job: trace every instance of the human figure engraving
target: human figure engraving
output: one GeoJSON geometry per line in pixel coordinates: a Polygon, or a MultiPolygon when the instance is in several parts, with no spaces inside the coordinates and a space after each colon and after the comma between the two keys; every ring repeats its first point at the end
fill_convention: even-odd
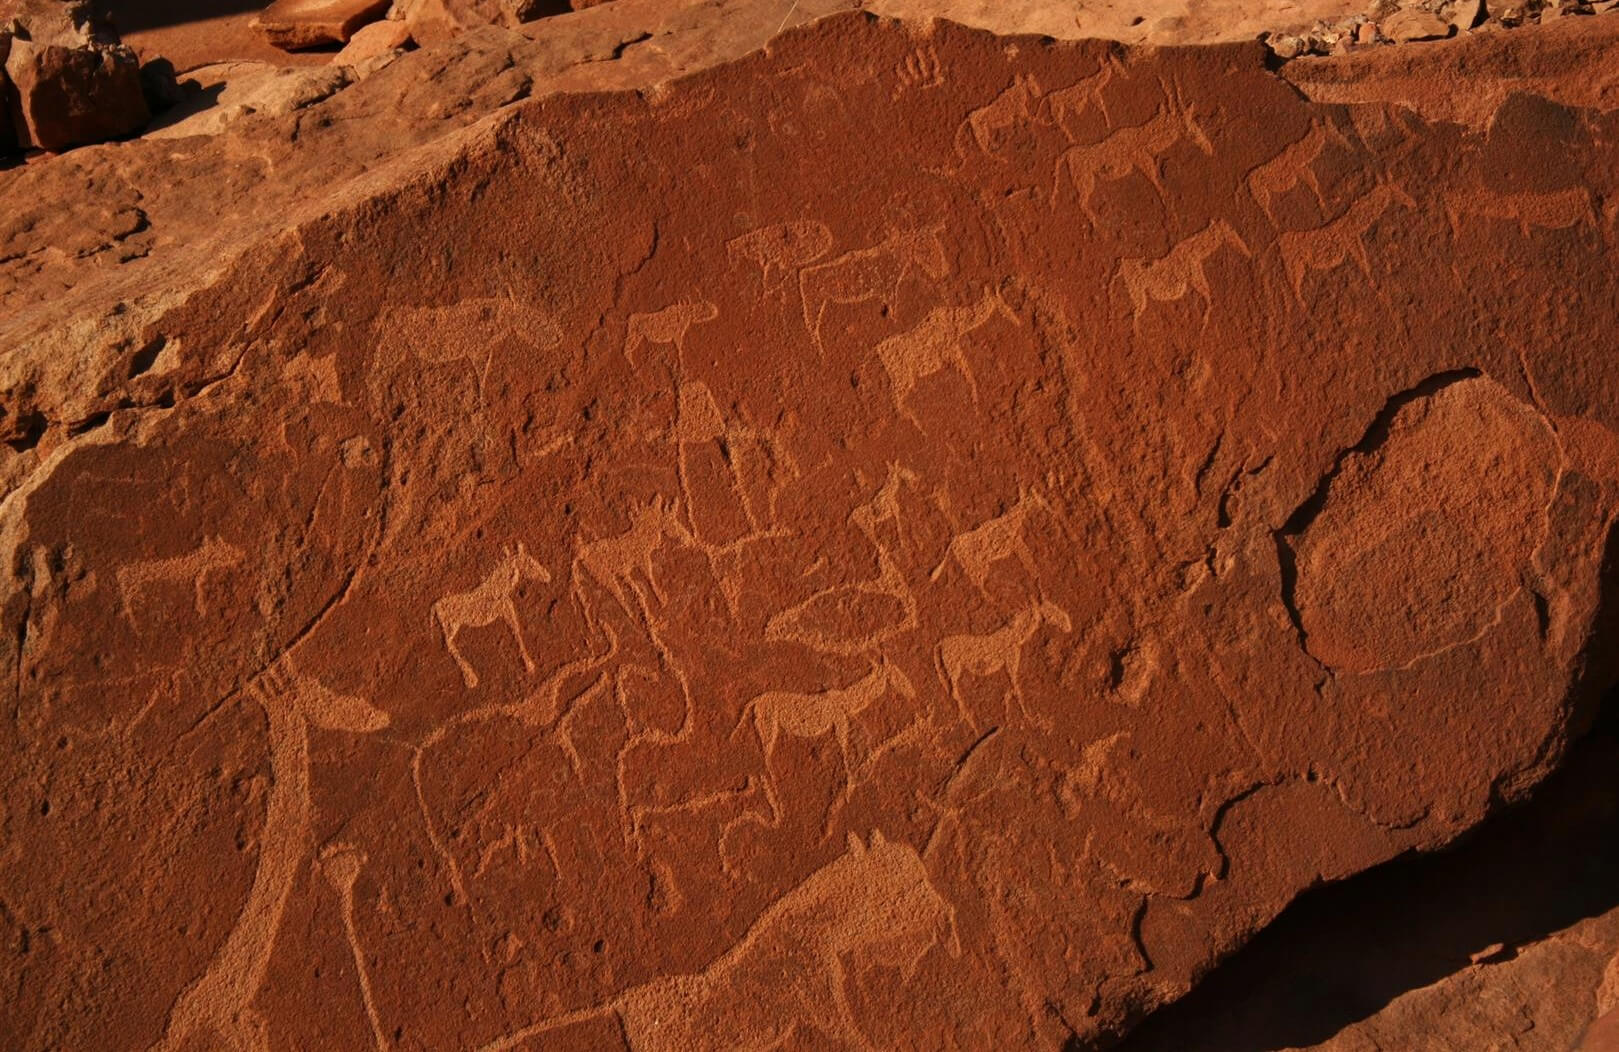
{"type": "Polygon", "coordinates": [[[245,559],[245,552],[237,546],[215,536],[204,538],[198,547],[189,552],[174,557],[143,560],[119,566],[115,574],[119,590],[123,616],[134,624],[136,601],[144,602],[152,587],[169,583],[190,582],[194,593],[194,609],[199,616],[205,614],[204,595],[208,577],[241,565],[245,559]]]}
{"type": "Polygon", "coordinates": [[[816,220],[798,220],[762,227],[726,242],[728,256],[734,261],[746,261],[760,268],[764,287],[767,292],[776,292],[801,268],[823,257],[832,247],[833,235],[825,224],[816,220]]]}
{"type": "Polygon", "coordinates": [[[672,345],[679,351],[683,351],[685,338],[693,325],[712,320],[718,316],[718,308],[708,301],[690,301],[673,304],[655,312],[631,314],[628,318],[625,351],[626,358],[645,344],[672,345]]]}
{"type": "Polygon", "coordinates": [[[953,538],[948,547],[945,556],[929,577],[936,582],[953,558],[979,590],[987,594],[988,580],[994,564],[1003,559],[1015,557],[1032,576],[1037,572],[1032,553],[1024,538],[1024,531],[1029,519],[1037,509],[1050,509],[1043,497],[1022,486],[1017,503],[1005,513],[953,538]]]}
{"type": "Polygon", "coordinates": [[[954,908],[933,884],[922,858],[911,845],[886,839],[878,831],[867,845],[850,833],[847,852],[809,876],[762,913],[737,943],[700,972],[661,978],[627,990],[595,1006],[547,1018],[487,1046],[482,1052],[506,1052],[558,1028],[616,1012],[622,1022],[630,1047],[679,1049],[683,1052],[716,1052],[737,1047],[737,1035],[746,1035],[752,1047],[778,1047],[805,1024],[845,1046],[870,1047],[846,993],[849,965],[886,964],[909,980],[927,954],[942,943],[953,957],[962,953],[954,908]],[[777,980],[760,986],[754,976],[775,976],[777,980]]]}
{"type": "Polygon", "coordinates": [[[896,409],[920,429],[922,423],[909,407],[907,399],[919,382],[953,365],[965,382],[974,402],[979,399],[975,376],[961,343],[971,333],[986,324],[999,311],[1016,323],[1017,319],[994,292],[988,292],[978,303],[966,306],[947,306],[934,309],[915,328],[885,339],[876,346],[877,355],[889,377],[896,409]]]}
{"type": "Polygon", "coordinates": [[[800,291],[805,325],[818,349],[824,351],[819,332],[825,311],[832,304],[848,305],[869,302],[886,297],[897,298],[901,286],[908,277],[918,273],[934,280],[943,280],[951,269],[940,234],[944,227],[940,226],[895,232],[873,247],[851,251],[831,261],[807,267],[799,273],[800,291]]]}
{"type": "Polygon", "coordinates": [[[1252,169],[1245,180],[1249,192],[1274,225],[1276,201],[1301,184],[1308,186],[1322,208],[1326,208],[1326,199],[1313,163],[1333,144],[1346,151],[1352,147],[1347,137],[1330,121],[1314,121],[1305,135],[1285,148],[1274,157],[1252,169]]]}
{"type": "Polygon", "coordinates": [[[1137,324],[1151,302],[1174,302],[1194,290],[1203,298],[1205,323],[1212,308],[1212,292],[1208,277],[1208,263],[1224,245],[1251,259],[1252,252],[1231,225],[1223,219],[1216,219],[1200,231],[1179,241],[1160,259],[1125,258],[1120,261],[1117,273],[1130,293],[1137,324]]]}
{"type": "Polygon", "coordinates": [[[984,678],[1004,672],[1008,676],[1012,694],[1025,718],[1030,718],[1020,679],[1022,654],[1028,643],[1044,625],[1050,625],[1066,633],[1073,631],[1071,621],[1067,613],[1051,602],[1043,600],[1015,614],[1000,628],[983,635],[954,635],[945,637],[938,647],[938,661],[962,719],[976,730],[978,725],[960,690],[961,679],[968,674],[984,678]]]}
{"type": "Polygon", "coordinates": [[[1351,258],[1368,279],[1373,277],[1372,265],[1363,238],[1396,202],[1413,209],[1417,207],[1415,200],[1401,188],[1389,182],[1380,182],[1375,188],[1354,202],[1341,216],[1318,229],[1299,231],[1285,231],[1278,235],[1276,243],[1289,281],[1296,295],[1302,299],[1303,282],[1310,271],[1330,271],[1351,258]]]}
{"type": "Polygon", "coordinates": [[[550,582],[551,577],[545,567],[527,553],[522,543],[518,542],[502,561],[480,584],[468,591],[445,596],[433,604],[432,613],[441,630],[446,647],[460,669],[467,689],[477,688],[479,680],[472,666],[456,645],[456,637],[463,628],[480,628],[502,621],[508,626],[519,647],[525,670],[533,674],[535,664],[526,646],[514,599],[517,590],[524,581],[550,582]]]}

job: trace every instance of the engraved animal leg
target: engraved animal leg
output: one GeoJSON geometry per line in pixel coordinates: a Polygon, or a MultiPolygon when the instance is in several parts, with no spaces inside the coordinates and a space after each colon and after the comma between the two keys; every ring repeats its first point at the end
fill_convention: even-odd
{"type": "Polygon", "coordinates": [[[479,682],[476,673],[456,645],[455,638],[462,626],[458,618],[452,628],[451,620],[443,613],[442,602],[434,605],[433,613],[441,629],[446,647],[462,673],[465,685],[469,689],[476,688],[479,682]]]}
{"type": "Polygon", "coordinates": [[[527,649],[515,603],[509,593],[503,601],[503,616],[511,631],[519,647],[524,666],[528,673],[533,674],[536,669],[535,663],[527,649]]]}

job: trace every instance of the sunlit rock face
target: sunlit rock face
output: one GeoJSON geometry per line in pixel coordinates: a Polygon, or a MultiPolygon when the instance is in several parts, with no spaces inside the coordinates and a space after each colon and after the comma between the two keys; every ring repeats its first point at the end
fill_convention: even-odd
{"type": "MultiPolygon", "coordinates": [[[[846,15],[814,23],[745,58],[644,92],[558,95],[503,110],[413,172],[399,170],[250,253],[152,321],[128,350],[138,401],[83,420],[6,421],[16,453],[57,436],[0,505],[7,574],[0,645],[10,686],[0,883],[9,996],[0,1021],[28,1047],[1055,1047],[1114,1034],[1190,985],[1307,887],[1452,838],[1541,779],[1585,717],[1619,476],[1619,379],[1604,350],[1614,314],[1619,117],[1516,96],[1480,131],[1388,107],[1309,104],[1249,46],[1139,52],[846,15]]],[[[68,327],[17,354],[77,354],[68,327]]]]}

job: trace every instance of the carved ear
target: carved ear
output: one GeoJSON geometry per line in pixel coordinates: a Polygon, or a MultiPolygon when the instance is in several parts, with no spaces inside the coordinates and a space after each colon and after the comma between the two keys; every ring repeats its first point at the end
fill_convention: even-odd
{"type": "Polygon", "coordinates": [[[847,840],[850,853],[857,855],[864,855],[866,850],[858,837],[853,831],[847,832],[847,840]]]}
{"type": "Polygon", "coordinates": [[[871,843],[873,849],[886,845],[887,842],[880,829],[873,831],[871,843]]]}

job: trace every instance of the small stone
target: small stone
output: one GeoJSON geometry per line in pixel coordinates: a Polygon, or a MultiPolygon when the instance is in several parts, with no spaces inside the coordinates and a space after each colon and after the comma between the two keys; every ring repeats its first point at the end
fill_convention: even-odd
{"type": "Polygon", "coordinates": [[[269,43],[284,50],[296,50],[336,43],[345,44],[360,27],[381,17],[388,8],[388,0],[275,0],[258,17],[253,24],[269,43]]]}
{"type": "Polygon", "coordinates": [[[1295,36],[1286,35],[1269,37],[1267,44],[1272,52],[1280,59],[1289,60],[1298,56],[1306,51],[1306,42],[1295,36]]]}
{"type": "Polygon", "coordinates": [[[1362,46],[1375,44],[1378,39],[1378,25],[1373,22],[1363,22],[1356,29],[1356,42],[1362,46]]]}
{"type": "Polygon", "coordinates": [[[1472,953],[1469,958],[1471,963],[1478,964],[1502,959],[1508,955],[1507,947],[1502,943],[1496,942],[1472,953]]]}

